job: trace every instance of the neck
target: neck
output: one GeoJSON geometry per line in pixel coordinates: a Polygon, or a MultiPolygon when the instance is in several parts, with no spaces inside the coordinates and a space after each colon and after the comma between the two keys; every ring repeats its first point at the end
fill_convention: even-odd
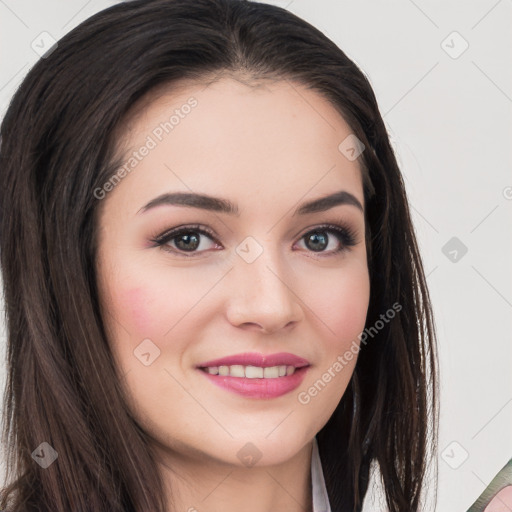
{"type": "Polygon", "coordinates": [[[195,454],[173,451],[167,451],[161,463],[162,473],[167,495],[167,511],[202,512],[267,512],[282,510],[289,512],[312,512],[311,459],[313,446],[311,442],[306,445],[293,457],[279,464],[267,466],[258,464],[252,467],[233,465],[209,457],[201,452],[195,454]]]}

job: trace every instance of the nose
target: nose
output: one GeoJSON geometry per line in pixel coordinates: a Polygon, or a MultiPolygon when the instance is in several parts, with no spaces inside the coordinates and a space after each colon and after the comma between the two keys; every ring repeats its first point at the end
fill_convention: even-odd
{"type": "Polygon", "coordinates": [[[290,270],[286,268],[277,252],[265,248],[261,255],[250,263],[237,256],[234,262],[234,267],[230,274],[231,284],[227,312],[227,317],[231,324],[237,327],[267,333],[271,333],[289,326],[300,321],[303,316],[303,310],[300,298],[293,288],[294,279],[290,270]]]}

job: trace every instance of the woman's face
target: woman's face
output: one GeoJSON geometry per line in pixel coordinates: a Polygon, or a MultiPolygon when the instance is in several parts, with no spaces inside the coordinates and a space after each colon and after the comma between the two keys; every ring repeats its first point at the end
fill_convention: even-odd
{"type": "Polygon", "coordinates": [[[188,85],[154,100],[124,127],[123,148],[127,153],[125,170],[94,194],[102,201],[99,230],[98,270],[101,305],[109,340],[134,417],[164,453],[231,464],[275,464],[290,458],[313,439],[332,414],[345,391],[356,363],[360,333],[364,328],[369,300],[369,279],[366,256],[363,189],[360,169],[349,126],[323,97],[287,80],[254,89],[226,77],[210,86],[188,85]],[[173,203],[173,194],[196,194],[214,199],[195,199],[188,204],[173,203]],[[307,209],[302,206],[337,192],[339,201],[325,201],[307,209]],[[187,228],[180,234],[168,234],[176,227],[187,228]],[[323,224],[339,227],[341,234],[323,224]],[[241,357],[249,352],[255,359],[241,357]]]}

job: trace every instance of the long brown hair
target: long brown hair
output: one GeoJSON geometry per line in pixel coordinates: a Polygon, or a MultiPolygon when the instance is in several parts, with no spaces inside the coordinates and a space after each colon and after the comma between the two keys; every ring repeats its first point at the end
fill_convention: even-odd
{"type": "Polygon", "coordinates": [[[370,329],[394,303],[402,306],[393,321],[387,322],[362,347],[350,384],[329,421],[317,436],[332,512],[360,510],[368,487],[370,464],[378,463],[389,511],[417,511],[431,456],[437,448],[437,363],[434,322],[424,272],[409,211],[404,184],[372,88],[362,71],[324,34],[292,13],[274,6],[241,0],[137,0],[124,2],[95,14],[58,41],[58,46],[34,64],[11,101],[1,127],[0,173],[1,191],[0,243],[7,321],[7,381],[4,400],[3,437],[7,452],[7,484],[0,496],[0,507],[18,511],[165,511],[164,489],[145,433],[132,418],[123,396],[98,306],[95,260],[98,201],[93,192],[107,181],[119,165],[114,150],[116,130],[132,105],[152,90],[185,79],[203,80],[216,75],[229,74],[258,79],[286,79],[314,90],[331,101],[366,148],[359,159],[363,173],[371,293],[366,325],[370,329]],[[57,461],[45,469],[36,463],[33,452],[46,441],[58,454],[57,461]]]}

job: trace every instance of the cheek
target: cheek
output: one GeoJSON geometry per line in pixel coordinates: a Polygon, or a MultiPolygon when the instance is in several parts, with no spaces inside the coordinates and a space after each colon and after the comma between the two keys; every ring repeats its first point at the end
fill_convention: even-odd
{"type": "Polygon", "coordinates": [[[350,344],[359,335],[364,328],[368,309],[370,294],[370,289],[368,272],[361,268],[353,272],[344,272],[336,276],[330,276],[324,280],[323,284],[317,281],[316,291],[312,297],[313,309],[323,325],[327,326],[328,339],[332,341],[333,345],[339,347],[339,343],[350,344]]]}
{"type": "Polygon", "coordinates": [[[144,287],[136,287],[122,290],[119,299],[120,308],[122,313],[122,317],[127,321],[134,331],[140,334],[149,335],[155,324],[152,311],[151,310],[154,306],[154,298],[148,289],[144,287]]]}
{"type": "Polygon", "coordinates": [[[117,318],[130,334],[134,340],[140,340],[147,338],[154,340],[161,346],[164,342],[164,336],[178,320],[181,310],[180,304],[188,303],[185,297],[177,298],[173,292],[173,288],[166,287],[164,281],[153,281],[149,280],[143,284],[137,283],[130,283],[128,279],[124,286],[120,286],[115,295],[116,301],[117,318]]]}
{"type": "Polygon", "coordinates": [[[190,327],[191,319],[204,311],[204,301],[201,308],[194,307],[211,287],[211,277],[208,281],[202,276],[193,276],[186,272],[182,271],[171,272],[163,268],[140,264],[136,269],[133,265],[127,267],[127,271],[119,273],[114,281],[110,282],[110,293],[113,304],[114,317],[124,329],[124,331],[116,327],[118,334],[125,340],[127,335],[135,342],[148,338],[154,340],[161,349],[172,343],[175,346],[175,339],[181,331],[190,327]]]}

